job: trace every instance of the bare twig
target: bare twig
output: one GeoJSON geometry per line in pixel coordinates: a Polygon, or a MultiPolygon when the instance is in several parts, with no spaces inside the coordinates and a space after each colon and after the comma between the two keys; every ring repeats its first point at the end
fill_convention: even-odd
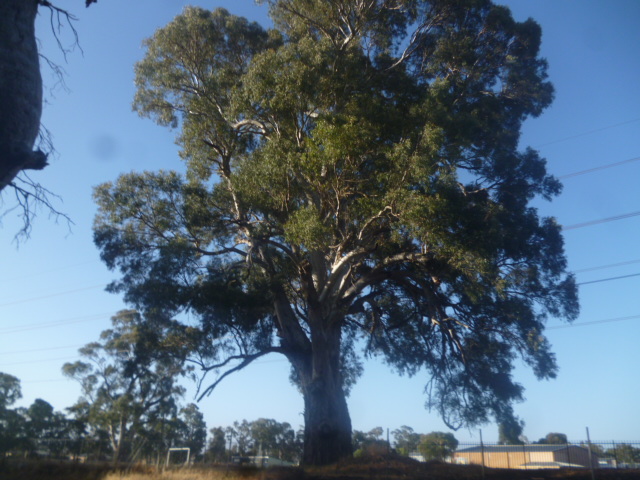
{"type": "Polygon", "coordinates": [[[18,242],[22,239],[29,238],[31,231],[33,218],[37,215],[38,210],[43,208],[47,210],[50,217],[54,217],[56,221],[60,218],[64,219],[70,228],[73,223],[69,216],[56,209],[53,204],[52,198],[61,198],[33,180],[23,171],[10,185],[13,189],[15,196],[16,204],[12,207],[0,214],[0,219],[4,217],[16,209],[21,209],[23,225],[15,236],[15,240],[18,242]]]}
{"type": "Polygon", "coordinates": [[[54,5],[50,2],[46,0],[40,0],[40,5],[50,9],[50,18],[51,28],[57,43],[66,61],[67,59],[67,54],[73,51],[77,46],[83,55],[84,53],[79,43],[79,36],[73,22],[77,21],[77,18],[66,10],[60,8],[54,5]],[[60,38],[61,31],[65,24],[70,27],[74,38],[74,41],[71,48],[66,48],[64,47],[60,38]]]}

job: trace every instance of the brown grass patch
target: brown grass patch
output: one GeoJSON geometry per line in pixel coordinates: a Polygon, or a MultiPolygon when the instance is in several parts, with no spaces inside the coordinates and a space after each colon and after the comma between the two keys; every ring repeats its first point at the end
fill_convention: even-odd
{"type": "MultiPolygon", "coordinates": [[[[0,480],[7,480],[483,480],[482,467],[475,465],[452,465],[439,462],[421,463],[408,458],[392,455],[380,455],[346,460],[334,465],[322,467],[296,468],[276,467],[263,470],[245,467],[211,467],[177,468],[164,471],[142,466],[117,470],[108,465],[88,465],[65,462],[23,461],[0,461],[0,480]]],[[[591,472],[587,469],[542,470],[515,470],[486,468],[484,472],[484,480],[591,480],[591,472]]],[[[625,480],[640,479],[640,470],[624,470],[600,469],[595,471],[595,480],[625,480]]]]}
{"type": "Polygon", "coordinates": [[[0,479],[7,480],[102,480],[107,473],[113,470],[109,465],[87,465],[78,463],[49,461],[4,459],[0,461],[0,479]]]}

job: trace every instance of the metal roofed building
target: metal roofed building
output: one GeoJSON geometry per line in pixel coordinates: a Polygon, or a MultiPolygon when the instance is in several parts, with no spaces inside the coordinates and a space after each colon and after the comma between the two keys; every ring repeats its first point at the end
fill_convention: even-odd
{"type": "Polygon", "coordinates": [[[460,464],[477,464],[492,468],[531,469],[548,469],[568,467],[577,468],[599,467],[597,455],[584,446],[574,445],[536,445],[494,445],[476,446],[457,450],[453,455],[453,462],[460,464]]]}

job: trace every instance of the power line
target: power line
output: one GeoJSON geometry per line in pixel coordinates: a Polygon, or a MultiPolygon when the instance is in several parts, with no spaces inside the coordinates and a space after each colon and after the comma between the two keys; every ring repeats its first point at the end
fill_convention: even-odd
{"type": "Polygon", "coordinates": [[[546,330],[550,330],[557,329],[577,327],[588,326],[600,324],[609,323],[628,320],[640,318],[640,315],[634,315],[632,316],[621,317],[592,321],[588,322],[576,323],[547,327],[546,326],[546,330]]]}
{"type": "MultiPolygon", "coordinates": [[[[635,319],[639,319],[640,315],[633,315],[631,316],[619,317],[592,321],[588,322],[574,323],[563,325],[550,326],[546,327],[546,330],[552,330],[568,328],[590,326],[609,323],[624,321],[635,319]]],[[[38,360],[33,360],[21,362],[17,362],[4,364],[0,364],[0,366],[10,366],[17,365],[38,363],[81,358],[77,356],[72,357],[61,357],[38,360]]],[[[273,359],[271,360],[259,360],[253,363],[256,364],[281,363],[286,361],[286,359],[273,359]]],[[[66,379],[51,379],[47,380],[24,381],[20,383],[41,383],[62,381],[66,379]]]]}
{"type": "Polygon", "coordinates": [[[602,127],[592,130],[580,133],[570,136],[551,141],[543,144],[536,145],[535,149],[538,148],[570,140],[595,133],[598,133],[602,131],[633,123],[639,121],[640,118],[636,118],[634,119],[619,123],[602,127]]]}
{"type": "Polygon", "coordinates": [[[561,180],[570,178],[606,169],[615,167],[640,160],[640,156],[629,159],[608,164],[602,165],[588,169],[567,174],[556,177],[561,180]]]}
{"type": "Polygon", "coordinates": [[[18,365],[31,364],[56,361],[63,360],[72,360],[81,358],[77,356],[69,357],[70,356],[52,358],[36,360],[32,360],[0,364],[0,367],[13,366],[18,365]]]}
{"type": "Polygon", "coordinates": [[[84,345],[69,345],[71,346],[66,346],[52,347],[35,349],[23,350],[6,351],[0,352],[0,355],[12,355],[28,353],[37,353],[46,351],[61,350],[72,348],[79,348],[84,345]]]}
{"type": "Polygon", "coordinates": [[[584,285],[598,283],[615,280],[633,277],[640,276],[640,273],[636,273],[634,274],[624,275],[622,276],[612,277],[601,279],[583,282],[577,283],[577,285],[584,285]]]}
{"type": "Polygon", "coordinates": [[[19,332],[45,328],[55,327],[99,319],[109,316],[113,316],[116,312],[110,312],[112,313],[99,314],[88,316],[77,317],[69,319],[60,320],[52,322],[44,322],[31,324],[22,326],[6,327],[0,329],[0,334],[16,333],[19,332]]]}
{"type": "Polygon", "coordinates": [[[640,263],[640,258],[635,260],[631,260],[629,261],[610,264],[605,265],[586,268],[574,270],[573,269],[573,273],[582,273],[597,270],[610,268],[614,267],[630,265],[631,264],[640,263]]]}
{"type": "MultiPolygon", "coordinates": [[[[552,330],[569,328],[589,326],[611,323],[630,320],[639,319],[640,315],[633,315],[631,316],[619,317],[597,320],[588,322],[574,323],[546,327],[546,330],[552,330]]],[[[79,358],[78,355],[74,357],[63,357],[48,359],[27,361],[23,362],[17,362],[6,364],[1,364],[0,366],[7,366],[25,364],[46,362],[79,358]]],[[[66,381],[66,379],[49,379],[45,380],[22,381],[23,384],[32,383],[38,383],[53,382],[66,381]]],[[[255,364],[280,363],[287,361],[285,359],[274,359],[272,360],[260,360],[253,363],[255,364]]]]}
{"type": "Polygon", "coordinates": [[[72,380],[65,378],[61,378],[59,379],[55,379],[35,380],[30,380],[25,381],[21,380],[21,384],[45,383],[60,382],[68,382],[72,380]]]}
{"type": "MultiPolygon", "coordinates": [[[[49,358],[34,360],[29,360],[16,362],[6,363],[0,363],[0,367],[13,366],[17,365],[32,364],[57,361],[62,360],[70,360],[79,359],[83,357],[80,355],[75,355],[73,356],[57,357],[53,358],[49,358]]],[[[263,364],[278,363],[282,363],[288,361],[283,358],[281,359],[275,359],[267,360],[265,359],[252,362],[252,364],[263,364]]],[[[121,350],[120,353],[129,353],[129,350],[121,350]]]]}
{"type": "Polygon", "coordinates": [[[50,269],[37,272],[30,273],[26,275],[15,277],[12,276],[11,278],[0,281],[0,284],[11,283],[47,274],[70,269],[89,264],[96,263],[95,260],[91,260],[78,263],[72,264],[50,269]]]}
{"type": "Polygon", "coordinates": [[[599,219],[581,223],[571,225],[567,226],[562,226],[562,230],[568,230],[580,228],[608,222],[620,220],[633,217],[640,215],[640,211],[633,212],[616,216],[599,219]]]}
{"type": "Polygon", "coordinates": [[[30,298],[11,302],[0,304],[0,307],[8,306],[40,300],[69,294],[75,293],[92,289],[99,288],[107,286],[107,284],[99,284],[101,285],[96,285],[77,289],[60,292],[43,296],[30,298]]]}

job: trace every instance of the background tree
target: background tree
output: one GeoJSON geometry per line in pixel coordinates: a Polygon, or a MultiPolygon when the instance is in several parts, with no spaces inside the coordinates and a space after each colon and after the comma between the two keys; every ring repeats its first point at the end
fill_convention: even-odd
{"type": "Polygon", "coordinates": [[[607,455],[615,459],[619,463],[640,463],[640,448],[638,448],[628,444],[620,443],[622,444],[616,444],[614,448],[608,449],[606,452],[607,455]]]}
{"type": "Polygon", "coordinates": [[[415,432],[411,427],[405,425],[393,431],[392,432],[396,451],[401,455],[405,455],[406,456],[418,450],[421,435],[415,432]]]}
{"type": "Polygon", "coordinates": [[[580,442],[580,446],[591,450],[592,454],[594,454],[601,458],[603,458],[608,455],[607,454],[603,446],[599,444],[588,443],[584,442],[580,442]]]}
{"type": "Polygon", "coordinates": [[[378,440],[382,439],[383,433],[384,435],[384,430],[382,427],[378,426],[379,427],[375,427],[367,433],[367,437],[373,439],[378,440]]]}
{"type": "Polygon", "coordinates": [[[272,456],[290,462],[295,462],[299,460],[301,455],[297,447],[296,438],[296,434],[289,423],[285,422],[279,422],[273,419],[267,419],[261,418],[252,422],[250,427],[253,446],[256,453],[261,449],[263,454],[272,456]]]}
{"type": "Polygon", "coordinates": [[[17,377],[0,371],[0,411],[2,411],[13,404],[22,397],[20,381],[17,377]]]}
{"type": "Polygon", "coordinates": [[[458,441],[452,433],[436,432],[432,432],[421,436],[420,442],[418,449],[423,456],[425,460],[435,460],[444,461],[453,454],[458,445],[458,441]]]}
{"type": "Polygon", "coordinates": [[[62,455],[65,451],[67,447],[66,442],[69,437],[70,431],[70,424],[68,420],[62,412],[56,412],[51,404],[42,399],[37,399],[25,410],[26,424],[26,430],[30,445],[30,451],[35,452],[38,450],[44,451],[55,457],[62,455]]]}
{"type": "Polygon", "coordinates": [[[73,405],[67,408],[66,410],[70,419],[72,454],[77,455],[85,454],[88,459],[101,461],[108,457],[110,450],[110,445],[107,431],[102,429],[96,422],[90,421],[91,410],[91,406],[89,402],[85,400],[80,400],[73,405]]]}
{"type": "Polygon", "coordinates": [[[174,446],[181,446],[190,448],[191,458],[196,460],[202,457],[206,444],[207,430],[203,415],[195,404],[191,403],[180,409],[179,413],[180,427],[180,435],[179,442],[174,446]]]}
{"type": "Polygon", "coordinates": [[[63,365],[63,374],[80,382],[84,396],[78,402],[88,409],[88,422],[107,432],[113,453],[113,460],[117,461],[134,453],[134,441],[145,431],[166,419],[175,417],[177,410],[177,400],[183,393],[184,389],[176,384],[178,376],[184,373],[183,365],[169,357],[158,358],[159,344],[154,340],[160,332],[148,330],[149,326],[136,311],[121,311],[112,318],[113,329],[103,331],[99,342],[90,343],[79,351],[86,360],[63,365]]]}
{"type": "Polygon", "coordinates": [[[239,455],[246,455],[253,452],[253,443],[251,437],[251,425],[245,418],[240,422],[234,420],[233,426],[228,428],[235,442],[236,452],[239,455]]]}
{"type": "Polygon", "coordinates": [[[566,434],[554,432],[550,432],[544,437],[540,439],[537,443],[542,444],[563,444],[565,445],[569,443],[568,439],[566,434]]]}
{"type": "Polygon", "coordinates": [[[206,459],[208,462],[221,463],[229,460],[229,452],[227,450],[228,441],[226,431],[221,427],[214,427],[209,430],[210,434],[210,439],[206,454],[206,459]]]}
{"type": "Polygon", "coordinates": [[[523,388],[512,378],[513,360],[520,355],[540,379],[556,376],[555,360],[543,332],[547,316],[575,319],[578,309],[575,281],[567,272],[560,227],[553,219],[540,218],[529,202],[537,196],[550,199],[560,191],[560,183],[546,173],[545,163],[533,149],[518,150],[520,127],[526,118],[539,115],[552,100],[553,88],[546,80],[546,62],[538,57],[541,31],[534,21],[515,22],[507,9],[485,0],[382,1],[271,0],[267,2],[276,29],[269,31],[225,11],[188,8],[146,42],[146,56],[136,67],[135,110],[163,125],[181,128],[178,140],[187,169],[186,179],[173,172],[130,173],[95,189],[99,208],[94,237],[105,263],[123,274],[111,287],[139,310],[161,318],[179,319],[185,310],[199,323],[183,325],[184,340],[205,372],[218,372],[217,380],[202,391],[206,396],[227,376],[269,353],[283,354],[292,365],[292,378],[303,395],[305,408],[304,463],[327,464],[352,453],[350,419],[345,395],[362,370],[358,351],[380,356],[401,374],[426,376],[429,407],[436,408],[450,428],[512,418],[511,404],[522,399],[523,388]]]}
{"type": "Polygon", "coordinates": [[[506,419],[499,424],[499,438],[498,443],[502,445],[521,445],[524,443],[521,439],[524,426],[524,421],[512,417],[506,419]]]}
{"type": "Polygon", "coordinates": [[[382,453],[388,453],[390,449],[390,445],[387,441],[382,439],[384,429],[378,426],[367,432],[363,432],[354,430],[352,436],[352,442],[355,456],[370,455],[378,455],[382,453]]]}
{"type": "Polygon", "coordinates": [[[19,439],[25,436],[25,419],[14,410],[9,408],[13,404],[22,397],[20,381],[17,377],[0,371],[0,456],[4,456],[9,451],[20,443],[19,439]]]}
{"type": "Polygon", "coordinates": [[[8,451],[23,455],[44,452],[53,456],[59,456],[67,452],[67,440],[70,436],[70,422],[63,413],[54,411],[54,407],[43,399],[37,399],[27,408],[10,409],[9,407],[22,397],[20,381],[16,376],[0,372],[0,456],[4,456],[8,451]]]}
{"type": "Polygon", "coordinates": [[[357,430],[353,430],[352,433],[352,443],[354,451],[356,451],[362,448],[364,444],[367,440],[367,435],[365,432],[357,430]]]}

